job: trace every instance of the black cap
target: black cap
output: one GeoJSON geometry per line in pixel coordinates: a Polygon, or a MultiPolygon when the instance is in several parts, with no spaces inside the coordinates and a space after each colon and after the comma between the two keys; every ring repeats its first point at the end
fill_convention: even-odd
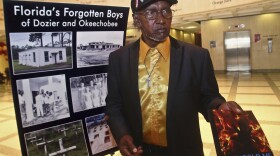
{"type": "Polygon", "coordinates": [[[133,13],[135,12],[143,9],[149,5],[158,1],[165,1],[169,3],[171,7],[173,4],[177,4],[179,2],[176,0],[131,0],[131,8],[133,13]]]}

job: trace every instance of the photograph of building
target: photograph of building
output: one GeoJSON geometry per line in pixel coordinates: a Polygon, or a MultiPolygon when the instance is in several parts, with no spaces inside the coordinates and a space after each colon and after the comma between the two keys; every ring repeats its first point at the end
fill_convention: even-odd
{"type": "Polygon", "coordinates": [[[10,47],[12,54],[13,71],[15,75],[19,74],[39,72],[43,72],[55,70],[59,70],[72,68],[72,32],[26,32],[22,33],[9,33],[10,39],[10,47]]]}
{"type": "Polygon", "coordinates": [[[72,99],[73,111],[76,112],[92,109],[105,106],[106,104],[105,99],[107,95],[107,73],[102,73],[100,74],[96,74],[78,77],[76,77],[70,78],[71,95],[72,99]]]}
{"type": "Polygon", "coordinates": [[[98,31],[94,32],[77,32],[77,67],[80,68],[92,66],[108,65],[109,61],[108,61],[110,53],[122,47],[123,45],[123,38],[124,32],[122,31],[98,31]]]}
{"type": "Polygon", "coordinates": [[[117,49],[121,47],[120,45],[111,43],[97,42],[90,42],[89,45],[83,46],[85,45],[80,45],[82,46],[78,47],[78,49],[85,50],[93,50],[91,51],[96,50],[100,50],[113,49],[117,49]]]}
{"type": "Polygon", "coordinates": [[[82,122],[81,120],[70,123],[68,123],[61,125],[40,130],[24,134],[26,145],[27,150],[29,156],[47,156],[45,155],[52,156],[75,155],[84,156],[88,156],[88,152],[83,129],[82,122]]]}
{"type": "Polygon", "coordinates": [[[65,118],[70,117],[66,87],[65,79],[65,75],[56,75],[52,76],[33,78],[29,79],[17,80],[18,103],[20,107],[21,119],[23,127],[26,127],[40,124],[57,120],[65,118]]]}
{"type": "Polygon", "coordinates": [[[104,112],[103,114],[101,114],[89,117],[85,119],[90,146],[92,154],[93,155],[99,153],[117,146],[117,145],[114,138],[113,137],[110,129],[106,122],[105,116],[104,112]]]}
{"type": "Polygon", "coordinates": [[[66,51],[66,47],[39,47],[37,48],[29,49],[18,53],[19,63],[21,65],[37,67],[39,67],[53,64],[64,63],[62,62],[67,62],[66,51]]]}

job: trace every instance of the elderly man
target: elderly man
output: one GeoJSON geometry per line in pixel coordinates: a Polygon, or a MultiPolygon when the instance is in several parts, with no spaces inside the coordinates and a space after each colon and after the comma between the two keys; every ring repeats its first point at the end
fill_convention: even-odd
{"type": "Polygon", "coordinates": [[[171,6],[177,3],[177,0],[132,0],[131,5],[135,25],[142,31],[141,38],[137,41],[118,50],[110,54],[109,60],[108,81],[108,91],[106,112],[109,117],[109,123],[122,155],[129,156],[137,155],[154,156],[199,156],[203,155],[203,150],[199,126],[198,112],[202,113],[208,121],[207,111],[213,109],[223,109],[232,111],[236,113],[242,113],[242,109],[234,102],[226,102],[219,92],[211,60],[207,50],[185,43],[179,41],[169,36],[172,18],[172,13],[171,6]]]}

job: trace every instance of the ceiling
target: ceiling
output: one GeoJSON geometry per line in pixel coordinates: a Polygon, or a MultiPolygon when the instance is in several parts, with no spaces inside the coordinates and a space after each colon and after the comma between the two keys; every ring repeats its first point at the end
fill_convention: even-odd
{"type": "Polygon", "coordinates": [[[240,6],[230,7],[225,8],[221,9],[217,9],[209,11],[202,12],[189,14],[179,14],[174,16],[172,24],[172,27],[178,29],[186,31],[195,32],[200,32],[200,26],[197,22],[208,20],[225,18],[229,18],[247,16],[263,14],[280,12],[280,0],[265,0],[267,1],[263,1],[249,4],[240,6]]]}
{"type": "MultiPolygon", "coordinates": [[[[174,6],[175,14],[173,18],[172,27],[176,29],[181,30],[188,32],[192,32],[199,33],[200,31],[200,21],[215,19],[228,18],[246,16],[262,14],[280,12],[280,0],[269,0],[257,1],[256,2],[244,5],[229,7],[207,11],[202,12],[192,13],[185,14],[184,7],[180,6],[178,7],[174,6]]],[[[74,3],[81,4],[107,5],[114,6],[121,6],[130,7],[130,0],[97,0],[61,0],[60,2],[74,3]]],[[[4,19],[3,14],[3,7],[2,0],[0,0],[0,19],[1,27],[4,25],[3,22],[4,19]]],[[[131,14],[130,12],[128,23],[128,28],[133,28],[131,14]]],[[[57,0],[30,0],[33,1],[57,2],[57,0]]],[[[0,29],[0,39],[3,32],[3,28],[0,29]]]]}

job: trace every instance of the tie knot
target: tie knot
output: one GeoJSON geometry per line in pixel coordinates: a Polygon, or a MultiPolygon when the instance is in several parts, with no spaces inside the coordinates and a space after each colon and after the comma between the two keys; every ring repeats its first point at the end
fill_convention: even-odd
{"type": "Polygon", "coordinates": [[[150,57],[159,57],[159,51],[155,48],[150,48],[148,51],[147,56],[150,57]]]}
{"type": "Polygon", "coordinates": [[[158,53],[159,51],[155,48],[150,48],[149,51],[149,53],[154,54],[158,53]]]}

